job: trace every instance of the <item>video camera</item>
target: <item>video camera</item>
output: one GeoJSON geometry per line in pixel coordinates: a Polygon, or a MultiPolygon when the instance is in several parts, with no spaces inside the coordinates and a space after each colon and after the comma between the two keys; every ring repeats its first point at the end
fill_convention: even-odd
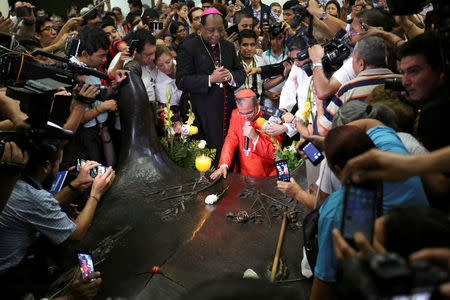
{"type": "MultiPolygon", "coordinates": [[[[323,68],[326,69],[333,69],[337,70],[342,65],[344,60],[351,54],[351,48],[348,44],[348,37],[346,31],[341,28],[331,40],[321,45],[323,46],[325,55],[322,60],[323,68]]],[[[297,59],[301,61],[309,58],[308,48],[297,54],[297,59]]],[[[305,64],[302,67],[309,77],[312,75],[312,63],[310,62],[305,64]]]]}
{"type": "MultiPolygon", "coordinates": [[[[12,131],[0,131],[0,138],[2,146],[7,141],[14,141],[24,150],[30,149],[42,139],[68,139],[73,135],[72,131],[65,130],[56,124],[49,122],[49,116],[56,103],[54,103],[54,95],[61,86],[71,91],[77,83],[76,79],[78,75],[91,75],[111,82],[110,78],[105,74],[95,69],[78,65],[66,59],[38,50],[28,54],[21,51],[21,46],[10,36],[0,35],[0,84],[7,86],[6,96],[20,101],[20,110],[29,116],[26,121],[31,127],[20,132],[12,131]],[[58,61],[52,66],[42,64],[35,58],[39,55],[58,61]],[[10,51],[13,44],[16,51],[10,51]]],[[[103,101],[106,87],[100,86],[101,92],[98,99],[103,101]]],[[[83,98],[91,104],[95,99],[83,98]]],[[[1,150],[0,158],[4,150],[0,146],[1,150]]]]}
{"type": "Polygon", "coordinates": [[[338,270],[338,299],[430,299],[433,292],[440,284],[449,280],[449,276],[448,271],[438,266],[433,265],[425,261],[417,261],[408,263],[407,260],[394,253],[378,253],[361,258],[352,257],[343,261],[338,270]]]}

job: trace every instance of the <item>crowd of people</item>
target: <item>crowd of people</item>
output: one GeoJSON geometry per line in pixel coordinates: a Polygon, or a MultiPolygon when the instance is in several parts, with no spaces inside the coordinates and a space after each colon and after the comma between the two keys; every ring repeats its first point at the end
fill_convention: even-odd
{"type": "MultiPolygon", "coordinates": [[[[191,0],[156,1],[154,8],[142,4],[140,0],[128,0],[130,11],[125,17],[119,7],[111,7],[110,1],[97,1],[84,8],[68,7],[67,16],[55,15],[43,8],[19,1],[12,6],[8,17],[0,17],[0,33],[11,34],[27,54],[39,49],[51,55],[35,54],[34,59],[44,65],[55,65],[57,61],[52,55],[69,59],[72,63],[98,70],[106,76],[79,76],[77,87],[70,89],[59,88],[55,96],[71,98],[61,127],[75,133],[70,140],[41,139],[32,149],[22,149],[13,141],[4,141],[0,167],[1,188],[0,197],[0,277],[14,298],[30,292],[36,297],[44,297],[48,281],[54,279],[54,272],[41,272],[47,262],[38,248],[49,242],[56,245],[83,239],[93,219],[97,205],[114,180],[122,134],[117,95],[129,72],[138,71],[157,119],[168,101],[173,112],[173,133],[183,135],[182,128],[191,106],[200,137],[218,153],[211,179],[226,177],[232,171],[252,176],[276,176],[274,156],[277,140],[284,148],[301,139],[311,141],[327,156],[318,167],[306,162],[308,190],[302,189],[292,177],[289,182],[277,181],[277,187],[280,192],[318,213],[315,260],[308,262],[314,279],[310,299],[333,299],[339,282],[338,261],[377,252],[395,252],[409,260],[439,260],[445,269],[450,267],[450,184],[449,177],[450,121],[446,117],[450,105],[448,87],[448,33],[438,25],[448,21],[449,16],[438,15],[430,4],[413,15],[402,15],[390,10],[385,0],[343,0],[317,1],[289,0],[281,4],[273,1],[269,6],[258,0],[229,1],[201,0],[198,6],[191,0]],[[381,200],[380,211],[375,224],[373,240],[359,233],[354,236],[355,244],[349,245],[339,232],[348,181],[354,184],[375,183],[381,200]],[[59,171],[70,170],[84,159],[86,164],[54,195],[47,192],[59,171]],[[267,109],[280,110],[281,117],[271,117],[263,125],[257,121],[267,109]],[[92,178],[91,171],[102,165],[108,167],[107,171],[92,178]]],[[[23,131],[31,127],[16,100],[8,97],[3,88],[0,94],[1,129],[23,131]]],[[[60,299],[92,299],[102,282],[97,271],[84,279],[77,275],[68,294],[60,299]]],[[[448,283],[437,287],[437,293],[450,298],[448,283]]]]}

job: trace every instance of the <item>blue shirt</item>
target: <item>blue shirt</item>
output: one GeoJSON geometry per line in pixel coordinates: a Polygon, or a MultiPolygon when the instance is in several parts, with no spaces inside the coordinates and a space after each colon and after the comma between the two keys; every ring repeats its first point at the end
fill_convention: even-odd
{"type": "MultiPolygon", "coordinates": [[[[75,230],[76,226],[64,212],[62,212],[58,201],[48,192],[42,189],[37,189],[20,179],[16,184],[6,205],[0,216],[0,272],[15,266],[19,264],[25,256],[28,249],[39,234],[42,234],[54,243],[59,244],[65,241],[75,230]]],[[[41,187],[39,183],[35,185],[41,187]]]]}
{"type": "MultiPolygon", "coordinates": [[[[337,263],[334,251],[333,244],[332,229],[337,228],[339,230],[342,216],[343,206],[344,187],[342,187],[328,197],[319,210],[318,235],[318,242],[319,250],[316,265],[314,271],[314,275],[319,279],[326,282],[335,282],[337,263]]],[[[383,182],[383,212],[386,213],[392,208],[399,205],[420,206],[429,206],[420,178],[416,176],[405,181],[397,183],[383,182]]],[[[404,154],[409,154],[398,136],[393,129],[385,126],[378,126],[366,131],[369,136],[379,150],[404,154]]]]}

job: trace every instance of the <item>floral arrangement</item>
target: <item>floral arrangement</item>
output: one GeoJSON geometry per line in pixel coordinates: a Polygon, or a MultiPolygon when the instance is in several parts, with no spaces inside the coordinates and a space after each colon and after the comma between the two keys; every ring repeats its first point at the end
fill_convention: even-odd
{"type": "Polygon", "coordinates": [[[274,156],[275,160],[285,160],[287,161],[289,170],[293,170],[299,166],[303,161],[303,158],[299,158],[297,154],[297,152],[295,146],[297,142],[294,141],[291,146],[283,148],[281,144],[273,138],[273,136],[268,134],[264,131],[257,129],[257,131],[263,134],[271,140],[275,149],[274,156]]]}
{"type": "Polygon", "coordinates": [[[190,109],[188,115],[188,120],[184,126],[188,126],[191,130],[187,129],[188,134],[176,135],[172,125],[171,117],[174,113],[171,113],[169,101],[166,101],[166,105],[164,109],[164,130],[165,136],[160,141],[161,145],[175,163],[181,167],[195,170],[195,160],[197,156],[204,155],[209,157],[214,160],[216,153],[216,149],[210,149],[206,147],[207,144],[205,140],[197,140],[192,138],[191,134],[195,135],[199,130],[191,124],[195,121],[195,116],[192,111],[192,106],[189,100],[190,109]],[[193,128],[198,130],[192,130],[193,128]]]}

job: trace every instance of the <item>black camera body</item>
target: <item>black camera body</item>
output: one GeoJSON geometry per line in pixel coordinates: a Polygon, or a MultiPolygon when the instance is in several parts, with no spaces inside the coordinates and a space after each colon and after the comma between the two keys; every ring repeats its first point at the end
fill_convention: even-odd
{"type": "MultiPolygon", "coordinates": [[[[321,46],[324,48],[324,56],[322,59],[322,64],[325,69],[333,69],[337,70],[343,63],[343,62],[351,53],[351,49],[347,42],[348,38],[344,29],[340,29],[336,34],[335,37],[321,46]]],[[[301,61],[309,58],[308,48],[305,50],[297,54],[297,59],[301,61]]],[[[312,75],[312,63],[310,62],[305,64],[302,67],[309,77],[312,75]]]]}
{"type": "MultiPolygon", "coordinates": [[[[96,86],[100,91],[100,93],[93,99],[81,97],[76,98],[78,99],[78,100],[84,103],[90,104],[96,100],[102,101],[102,102],[107,100],[107,97],[108,87],[100,84],[101,85],[97,85],[97,84],[93,86],[96,86]]],[[[83,84],[79,84],[77,89],[76,91],[78,95],[79,93],[83,87],[83,84]]]]}
{"type": "Polygon", "coordinates": [[[281,23],[279,22],[275,22],[271,24],[269,30],[271,36],[274,37],[275,37],[283,33],[284,31],[281,23]]]}
{"type": "Polygon", "coordinates": [[[310,14],[306,8],[306,7],[300,5],[296,5],[291,8],[293,10],[294,14],[294,16],[291,22],[291,27],[295,29],[295,28],[299,26],[304,19],[309,16],[310,16],[310,14]]]}
{"type": "MultiPolygon", "coordinates": [[[[352,257],[343,261],[338,270],[338,299],[391,299],[396,296],[402,295],[407,296],[431,296],[436,287],[450,279],[447,270],[424,261],[409,262],[404,258],[394,253],[378,253],[361,258],[352,257]]],[[[418,298],[407,298],[410,299],[420,299],[418,298]]],[[[430,299],[426,297],[422,299],[430,299]]]]}

